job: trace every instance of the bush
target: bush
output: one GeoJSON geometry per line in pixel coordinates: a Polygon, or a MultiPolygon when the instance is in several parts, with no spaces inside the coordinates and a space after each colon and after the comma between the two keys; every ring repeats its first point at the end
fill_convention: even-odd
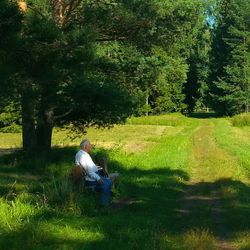
{"type": "Polygon", "coordinates": [[[241,127],[242,126],[250,126],[250,114],[248,113],[244,113],[242,114],[236,115],[233,117],[232,118],[232,125],[235,126],[241,127]]]}
{"type": "Polygon", "coordinates": [[[20,133],[22,132],[22,128],[21,125],[19,125],[14,123],[8,126],[4,127],[2,127],[0,128],[0,132],[5,133],[20,133]]]}

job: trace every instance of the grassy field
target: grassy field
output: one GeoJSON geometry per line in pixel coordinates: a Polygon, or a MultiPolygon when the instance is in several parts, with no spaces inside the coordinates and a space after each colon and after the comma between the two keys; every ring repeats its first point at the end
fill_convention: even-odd
{"type": "MultiPolygon", "coordinates": [[[[245,250],[250,249],[250,145],[250,127],[233,127],[230,119],[222,118],[188,118],[178,114],[151,117],[132,118],[124,125],[116,126],[111,129],[90,129],[86,135],[78,135],[74,139],[68,131],[56,130],[53,135],[53,149],[50,162],[38,156],[28,160],[23,158],[20,152],[5,154],[3,149],[0,159],[0,191],[1,195],[0,206],[0,249],[158,249],[189,250],[236,249],[245,250]],[[92,157],[105,156],[109,159],[109,167],[111,171],[118,171],[121,175],[120,184],[114,191],[114,200],[120,200],[124,205],[119,209],[104,209],[99,206],[99,194],[78,191],[65,177],[70,170],[80,141],[84,137],[88,137],[95,146],[92,157]]],[[[1,134],[0,148],[18,147],[21,145],[21,136],[17,134],[1,134]]]]}

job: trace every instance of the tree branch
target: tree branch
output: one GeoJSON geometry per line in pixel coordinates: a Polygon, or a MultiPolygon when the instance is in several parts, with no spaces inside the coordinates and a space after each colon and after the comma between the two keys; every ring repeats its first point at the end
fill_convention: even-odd
{"type": "Polygon", "coordinates": [[[45,16],[42,12],[37,9],[32,7],[33,6],[27,5],[27,8],[30,9],[40,15],[41,17],[45,18],[45,16]]]}
{"type": "Polygon", "coordinates": [[[70,16],[79,5],[80,5],[81,1],[82,0],[71,0],[69,4],[66,6],[65,7],[66,13],[64,23],[64,25],[68,23],[70,20],[70,16]]]}
{"type": "Polygon", "coordinates": [[[66,112],[65,113],[60,115],[54,116],[54,120],[60,119],[70,114],[73,110],[72,108],[66,112]]]}
{"type": "Polygon", "coordinates": [[[116,41],[123,41],[127,39],[129,37],[124,36],[120,37],[114,37],[116,36],[112,37],[104,37],[95,39],[96,42],[101,42],[116,41]]]}

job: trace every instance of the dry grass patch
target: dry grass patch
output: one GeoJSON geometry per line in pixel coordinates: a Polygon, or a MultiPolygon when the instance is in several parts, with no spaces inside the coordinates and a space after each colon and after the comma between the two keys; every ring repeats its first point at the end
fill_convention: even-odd
{"type": "Polygon", "coordinates": [[[215,244],[216,242],[215,238],[212,233],[211,233],[206,229],[191,229],[191,230],[185,233],[183,239],[184,237],[184,244],[187,250],[214,250],[218,249],[215,244]]]}
{"type": "Polygon", "coordinates": [[[142,152],[147,150],[155,146],[158,143],[152,142],[131,142],[126,144],[125,144],[123,148],[123,151],[127,153],[142,153],[142,152]]]}
{"type": "Polygon", "coordinates": [[[56,129],[53,134],[53,145],[60,146],[78,146],[81,140],[85,137],[89,139],[95,147],[107,149],[118,149],[123,151],[126,153],[140,153],[150,149],[155,146],[162,136],[173,136],[177,134],[183,130],[183,127],[177,127],[157,125],[117,125],[112,128],[108,129],[98,129],[90,128],[85,135],[79,135],[73,139],[74,138],[70,138],[71,134],[65,130],[60,130],[56,129]]]}

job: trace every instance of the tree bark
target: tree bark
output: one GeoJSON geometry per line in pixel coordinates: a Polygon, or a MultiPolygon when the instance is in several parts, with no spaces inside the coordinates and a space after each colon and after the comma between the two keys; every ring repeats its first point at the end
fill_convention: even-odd
{"type": "Polygon", "coordinates": [[[45,154],[49,153],[51,149],[52,131],[54,124],[54,114],[53,110],[42,110],[38,115],[38,119],[36,119],[35,114],[35,110],[34,103],[31,97],[32,94],[27,91],[22,94],[22,131],[23,151],[28,154],[32,154],[38,151],[45,154]]]}
{"type": "Polygon", "coordinates": [[[21,102],[22,108],[22,135],[23,147],[23,151],[29,153],[36,147],[35,125],[34,116],[34,107],[33,103],[30,98],[30,93],[28,92],[26,92],[22,94],[22,98],[21,102]]]}
{"type": "Polygon", "coordinates": [[[47,110],[42,112],[40,119],[37,125],[36,134],[37,145],[37,149],[45,153],[49,153],[51,149],[52,136],[52,132],[54,124],[54,114],[53,110],[47,110]]]}

